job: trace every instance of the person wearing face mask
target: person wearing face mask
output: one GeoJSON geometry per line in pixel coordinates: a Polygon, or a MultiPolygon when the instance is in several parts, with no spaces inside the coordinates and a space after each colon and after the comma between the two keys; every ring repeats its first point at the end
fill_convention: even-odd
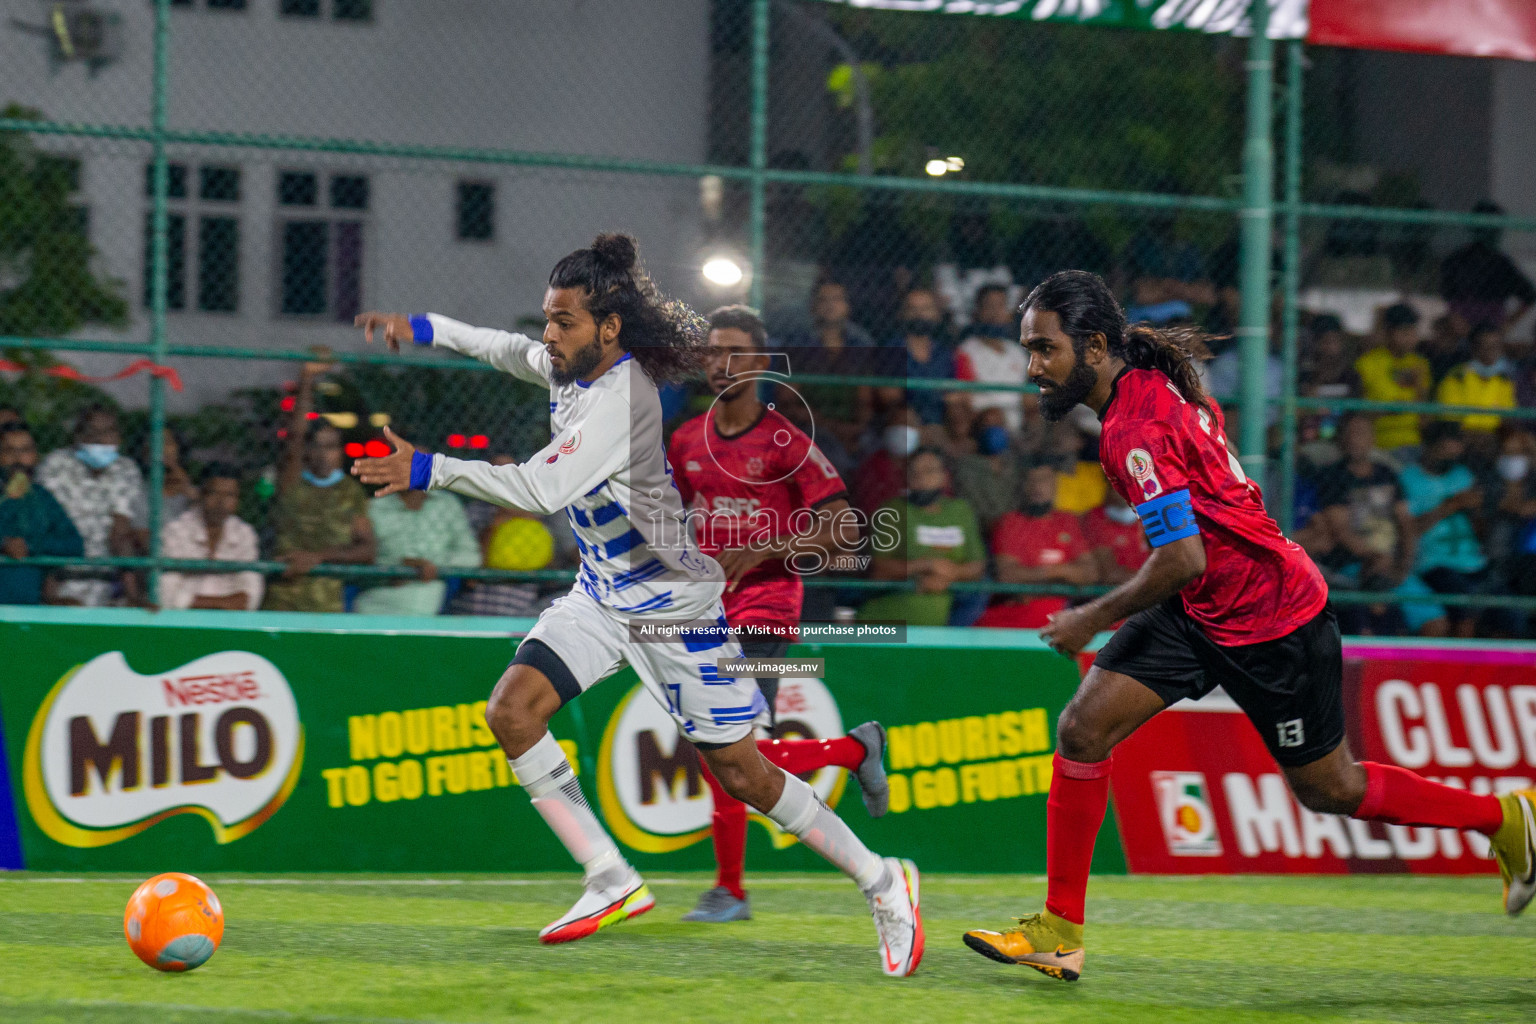
{"type": "Polygon", "coordinates": [[[32,556],[80,556],[84,552],[81,537],[65,510],[47,489],[33,480],[38,461],[35,443],[29,429],[21,422],[8,422],[0,426],[0,604],[37,604],[41,601],[44,570],[33,566],[4,567],[4,561],[32,556]]]}
{"type": "MultiPolygon", "coordinates": [[[[86,558],[132,555],[136,550],[132,521],[148,503],[140,468],[130,459],[120,457],[121,436],[117,413],[106,405],[94,405],[84,410],[77,421],[73,446],[50,453],[38,467],[36,480],[55,496],[71,518],[82,539],[86,558]]],[[[58,584],[50,598],[60,603],[105,607],[129,586],[128,574],[98,570],[68,570],[55,575],[58,584]]]]}
{"type": "MultiPolygon", "coordinates": [[[[987,284],[977,291],[972,322],[967,331],[967,336],[957,348],[954,359],[956,379],[1020,386],[1024,384],[1027,359],[1025,351],[1018,343],[1018,332],[1008,298],[1008,287],[998,284],[987,284]]],[[[989,409],[999,409],[1002,415],[1002,424],[1009,432],[1016,432],[1022,427],[1024,414],[1021,391],[972,391],[960,393],[973,413],[979,415],[989,409]]]]}
{"type": "MultiPolygon", "coordinates": [[[[1058,475],[1054,463],[1043,459],[1026,469],[1018,509],[1005,515],[994,530],[991,547],[998,581],[1008,583],[1091,585],[1098,580],[1097,560],[1083,532],[1081,518],[1055,509],[1058,475]]],[[[1067,598],[1051,596],[1015,596],[994,605],[976,621],[977,626],[1011,628],[1041,628],[1047,625],[1052,615],[1067,608],[1067,598]]]]}
{"type": "MultiPolygon", "coordinates": [[[[1470,342],[1471,359],[1448,374],[1437,389],[1436,400],[1442,404],[1472,406],[1494,409],[1511,409],[1516,407],[1514,367],[1505,357],[1503,331],[1496,326],[1484,324],[1473,329],[1470,342]]],[[[1470,462],[1484,464],[1493,457],[1497,442],[1495,435],[1501,421],[1498,415],[1471,414],[1460,419],[1470,462]]]]}
{"type": "Polygon", "coordinates": [[[1012,438],[1004,423],[1004,411],[996,406],[982,411],[973,421],[971,435],[976,451],[959,456],[956,461],[954,475],[957,493],[970,503],[984,532],[990,534],[997,522],[1013,508],[1020,481],[1018,460],[1012,449],[1012,438]]]}
{"type": "Polygon", "coordinates": [[[871,534],[874,550],[871,578],[878,580],[912,579],[916,592],[890,592],[868,600],[859,612],[861,621],[900,621],[912,625],[947,625],[952,607],[951,583],[980,579],[985,569],[985,549],[973,510],[964,499],[946,496],[949,480],[943,458],[935,448],[920,448],[908,459],[907,494],[882,504],[873,518],[871,534]]]}
{"type": "Polygon", "coordinates": [[[275,556],[288,566],[281,579],[269,585],[263,607],[268,610],[319,612],[340,612],[345,609],[342,579],[309,575],[318,564],[371,564],[376,554],[375,533],[367,511],[367,496],[362,486],[342,469],[343,451],[341,433],[322,419],[311,425],[308,419],[316,380],[328,367],[324,364],[306,363],[303,370],[290,422],[279,478],[279,492],[274,512],[277,529],[275,556]]]}
{"type": "MultiPolygon", "coordinates": [[[[922,379],[946,380],[955,378],[956,370],[953,352],[942,339],[943,321],[937,293],[925,288],[914,288],[903,298],[898,336],[895,343],[906,350],[906,376],[909,380],[922,379]]],[[[916,411],[923,425],[949,425],[956,436],[963,436],[963,430],[954,431],[955,425],[965,422],[967,409],[964,392],[945,392],[930,388],[908,389],[906,401],[916,411]]]]}
{"type": "Polygon", "coordinates": [[[1117,493],[1111,492],[1104,504],[1085,514],[1082,523],[1084,536],[1093,552],[1097,571],[1097,582],[1109,585],[1118,585],[1130,579],[1149,558],[1151,551],[1138,515],[1117,493]]]}
{"type": "MultiPolygon", "coordinates": [[[[1492,591],[1536,596],[1536,436],[1525,426],[1504,429],[1492,474],[1484,487],[1497,498],[1487,541],[1489,555],[1494,564],[1492,591]]],[[[1490,613],[1490,619],[1497,630],[1512,636],[1530,636],[1528,614],[1511,608],[1507,614],[1490,613]]]]}

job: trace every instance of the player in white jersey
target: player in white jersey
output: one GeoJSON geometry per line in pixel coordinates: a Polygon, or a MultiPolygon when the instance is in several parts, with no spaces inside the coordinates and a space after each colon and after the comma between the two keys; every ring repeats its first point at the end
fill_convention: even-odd
{"type": "Polygon", "coordinates": [[[651,909],[653,897],[589,808],[562,749],[547,730],[549,719],[566,703],[628,662],[731,795],[752,806],[852,877],[866,896],[879,933],[884,973],[903,977],[917,969],[924,947],[917,869],[910,861],[874,855],[817,797],[809,785],[765,761],[752,736],[753,721],[765,704],[754,679],[721,676],[717,660],[742,656],[729,632],[720,600],[725,582],[719,564],[698,550],[666,459],[656,384],[695,374],[703,354],[703,321],[681,304],[665,302],[639,263],[635,241],[627,235],[608,234],[559,261],[550,276],[543,306],[547,321],[542,343],[521,335],[470,327],[440,315],[362,314],[356,319],[370,342],[377,326],[392,350],[407,339],[468,354],[522,379],[550,386],[551,444],[520,465],[499,466],[426,454],[389,432],[396,451],[386,458],[357,460],[352,471],[363,483],[383,485],[375,496],[434,487],[545,515],[565,508],[578,538],[582,561],[576,585],[541,616],[489,698],[486,719],[539,813],[585,871],[585,891],[570,911],[540,932],[543,943],[569,942],[651,909]],[[692,622],[693,626],[673,639],[647,640],[640,631],[648,622],[692,622]]]}

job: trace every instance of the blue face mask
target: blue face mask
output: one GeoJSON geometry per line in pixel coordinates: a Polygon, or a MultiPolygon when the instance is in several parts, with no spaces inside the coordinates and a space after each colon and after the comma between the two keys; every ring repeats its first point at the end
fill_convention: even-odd
{"type": "Polygon", "coordinates": [[[80,444],[76,450],[76,457],[89,468],[95,470],[104,470],[117,460],[119,454],[117,445],[111,444],[80,444]]]}
{"type": "Polygon", "coordinates": [[[1009,435],[1007,430],[1004,426],[994,424],[985,428],[977,436],[978,451],[985,455],[993,455],[1006,450],[1009,444],[1009,435]]]}
{"type": "Polygon", "coordinates": [[[341,481],[344,475],[342,469],[338,468],[323,477],[318,477],[307,469],[302,472],[302,478],[308,483],[314,486],[325,488],[333,486],[341,481]]]}

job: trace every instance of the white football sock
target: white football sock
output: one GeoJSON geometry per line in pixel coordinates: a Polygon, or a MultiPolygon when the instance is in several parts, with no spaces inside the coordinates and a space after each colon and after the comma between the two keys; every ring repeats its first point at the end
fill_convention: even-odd
{"type": "Polygon", "coordinates": [[[590,808],[577,779],[562,749],[551,733],[547,732],[522,756],[509,759],[509,764],[537,810],[577,862],[583,866],[588,881],[597,886],[620,884],[625,878],[629,866],[590,808]]]}
{"type": "Polygon", "coordinates": [[[879,856],[868,849],[844,822],[821,802],[810,785],[796,776],[784,773],[784,791],[775,806],[766,812],[769,818],[853,879],[862,891],[867,894],[882,887],[887,881],[885,864],[879,856]]]}

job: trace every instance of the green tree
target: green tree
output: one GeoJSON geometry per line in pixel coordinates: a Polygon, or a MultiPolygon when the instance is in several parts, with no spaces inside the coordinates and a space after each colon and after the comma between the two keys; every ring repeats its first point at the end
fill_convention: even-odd
{"type": "MultiPolygon", "coordinates": [[[[0,335],[53,337],[65,335],[90,322],[122,327],[129,319],[121,281],[98,279],[90,264],[96,251],[87,238],[79,213],[69,202],[72,170],[69,163],[40,152],[23,131],[0,131],[0,335]]],[[[39,112],[10,104],[3,116],[14,119],[40,120],[39,112]]]]}

